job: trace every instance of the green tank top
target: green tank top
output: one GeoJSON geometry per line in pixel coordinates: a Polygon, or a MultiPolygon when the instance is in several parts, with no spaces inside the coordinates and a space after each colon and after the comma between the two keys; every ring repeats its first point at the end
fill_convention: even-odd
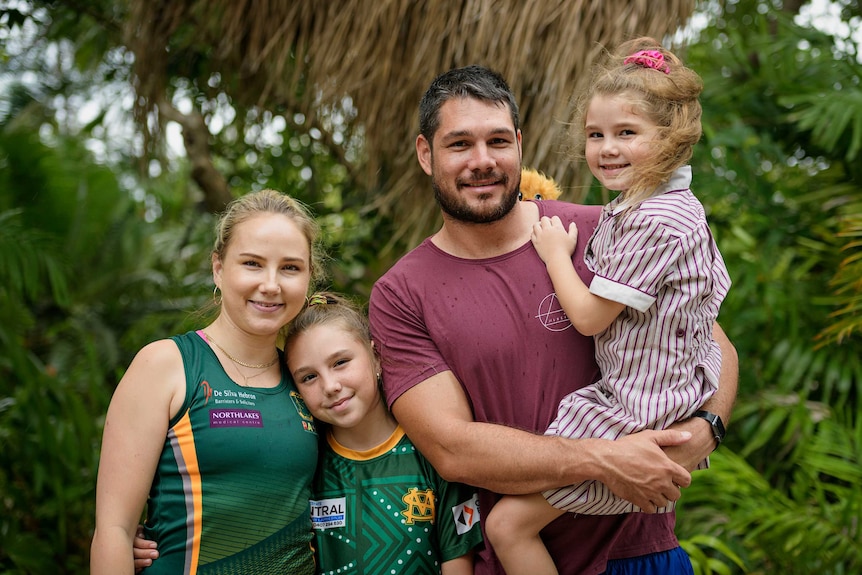
{"type": "Polygon", "coordinates": [[[316,466],[318,441],[311,417],[286,370],[281,356],[282,380],[276,388],[241,387],[230,379],[199,331],[173,337],[183,357],[186,380],[186,401],[171,422],[148,499],[146,536],[158,542],[160,557],[145,574],[314,574],[309,502],[311,483],[316,466]]]}

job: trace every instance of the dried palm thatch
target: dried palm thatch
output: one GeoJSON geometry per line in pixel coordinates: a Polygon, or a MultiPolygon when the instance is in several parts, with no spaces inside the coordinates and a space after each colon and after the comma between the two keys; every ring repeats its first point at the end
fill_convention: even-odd
{"type": "Polygon", "coordinates": [[[356,114],[349,127],[364,138],[364,156],[353,163],[360,184],[369,194],[369,205],[397,215],[411,243],[436,225],[437,210],[429,209],[430,188],[414,157],[414,139],[418,131],[417,106],[423,92],[436,74],[456,66],[479,63],[500,71],[511,85],[521,107],[525,165],[538,167],[561,184],[565,199],[576,200],[584,180],[575,163],[560,153],[571,113],[571,98],[586,77],[589,65],[603,46],[611,47],[632,36],[647,35],[660,38],[672,33],[693,13],[695,0],[472,0],[131,0],[128,40],[136,56],[137,89],[146,109],[160,109],[164,119],[172,114],[166,99],[167,76],[190,76],[201,82],[214,73],[231,80],[221,87],[240,103],[303,113],[310,122],[325,122],[326,110],[341,109],[347,100],[356,114]]]}

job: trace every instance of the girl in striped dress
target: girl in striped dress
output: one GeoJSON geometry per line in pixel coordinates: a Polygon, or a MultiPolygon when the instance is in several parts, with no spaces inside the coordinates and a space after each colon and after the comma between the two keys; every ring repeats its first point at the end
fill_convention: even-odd
{"type": "MultiPolygon", "coordinates": [[[[701,134],[700,77],[654,40],[644,37],[622,45],[618,53],[597,69],[579,107],[580,144],[590,170],[604,187],[621,194],[606,206],[585,251],[587,285],[570,260],[579,236],[574,223],[566,230],[558,218],[543,218],[534,225],[532,240],[551,277],[559,303],[578,332],[594,336],[597,360],[602,372],[602,379],[563,398],[546,434],[574,438],[615,438],[646,429],[662,429],[681,419],[706,414],[697,410],[717,389],[722,355],[711,334],[721,303],[730,286],[729,276],[711,233],[702,206],[690,189],[691,169],[687,163],[701,134]]],[[[593,481],[532,495],[505,497],[493,508],[486,521],[486,532],[508,574],[557,572],[538,534],[545,525],[566,511],[600,516],[641,510],[614,495],[603,483],[593,481]]],[[[672,504],[657,511],[672,511],[672,504]]]]}

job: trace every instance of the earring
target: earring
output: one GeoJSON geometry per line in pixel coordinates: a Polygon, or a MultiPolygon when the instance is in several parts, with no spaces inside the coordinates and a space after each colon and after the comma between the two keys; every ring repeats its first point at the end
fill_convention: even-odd
{"type": "Polygon", "coordinates": [[[217,293],[219,289],[219,285],[215,285],[213,289],[213,301],[215,305],[219,305],[221,304],[221,300],[217,293]]]}

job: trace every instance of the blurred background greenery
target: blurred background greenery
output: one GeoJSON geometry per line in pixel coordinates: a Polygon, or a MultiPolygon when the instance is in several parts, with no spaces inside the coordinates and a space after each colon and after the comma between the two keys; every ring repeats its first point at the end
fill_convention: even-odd
{"type": "MultiPolygon", "coordinates": [[[[213,219],[222,199],[269,186],[289,193],[310,205],[324,227],[331,288],[366,298],[374,280],[435,223],[396,209],[385,178],[397,163],[378,162],[377,179],[362,176],[376,150],[360,104],[349,100],[311,115],[306,104],[240,97],[244,70],[229,79],[215,73],[218,50],[193,49],[197,22],[176,26],[160,49],[166,60],[158,83],[171,102],[154,115],[152,91],[144,99],[133,30],[144,3],[120,0],[0,1],[0,464],[0,574],[86,573],[93,525],[95,476],[104,415],[112,390],[136,351],[147,342],[198,325],[195,313],[212,294],[208,265],[213,219]],[[206,174],[218,176],[208,188],[206,174]]],[[[862,320],[862,55],[862,7],[858,1],[698,1],[665,16],[667,31],[648,31],[676,43],[688,64],[703,76],[704,137],[694,156],[695,190],[705,205],[734,282],[719,319],[740,353],[740,390],[727,442],[713,455],[711,470],[697,473],[678,510],[678,533],[700,574],[854,574],[862,572],[862,357],[859,330],[862,320]]],[[[568,200],[602,204],[607,198],[581,174],[565,172],[573,162],[559,153],[532,154],[525,163],[560,177],[568,200]]],[[[430,193],[409,201],[433,215],[430,193]]],[[[413,85],[422,86],[441,70],[429,69],[418,75],[413,85]]],[[[412,136],[393,143],[412,154],[412,136]]],[[[525,140],[540,138],[530,127],[525,120],[525,140]]],[[[471,42],[467,22],[458,41],[471,42]]],[[[507,74],[520,101],[521,86],[507,74]]],[[[455,13],[467,4],[450,2],[455,13]]],[[[295,91],[313,91],[299,82],[295,91]]]]}

